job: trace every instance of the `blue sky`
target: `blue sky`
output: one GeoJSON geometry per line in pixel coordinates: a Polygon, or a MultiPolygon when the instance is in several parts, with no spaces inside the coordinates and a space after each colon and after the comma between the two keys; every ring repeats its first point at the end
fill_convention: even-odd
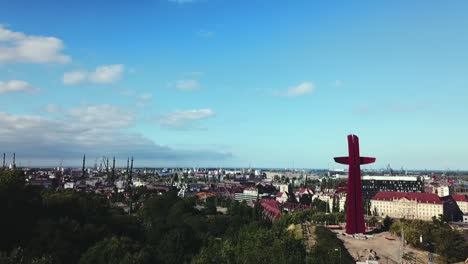
{"type": "Polygon", "coordinates": [[[338,167],[331,158],[347,154],[346,135],[353,132],[361,138],[361,154],[378,157],[374,168],[383,168],[389,163],[395,168],[467,169],[468,135],[468,30],[467,3],[463,1],[266,1],[181,0],[123,1],[10,1],[0,0],[0,148],[0,152],[16,152],[23,164],[78,164],[84,151],[90,158],[116,155],[119,162],[132,154],[140,166],[233,166],[317,168],[338,167]]]}

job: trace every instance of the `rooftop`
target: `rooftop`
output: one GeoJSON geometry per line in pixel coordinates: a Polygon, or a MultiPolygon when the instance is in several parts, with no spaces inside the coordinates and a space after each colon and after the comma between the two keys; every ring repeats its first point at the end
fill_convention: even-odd
{"type": "Polygon", "coordinates": [[[373,198],[373,200],[382,200],[391,201],[397,199],[405,198],[409,200],[415,200],[420,203],[426,203],[443,204],[443,202],[438,195],[430,193],[416,193],[396,192],[378,192],[373,198]]]}
{"type": "Polygon", "coordinates": [[[418,180],[418,176],[408,176],[404,175],[392,176],[383,175],[385,176],[375,175],[364,175],[363,177],[362,175],[362,180],[374,180],[385,181],[383,180],[390,181],[416,181],[418,180]]]}
{"type": "Polygon", "coordinates": [[[460,194],[456,195],[458,194],[454,195],[452,195],[453,199],[456,201],[461,201],[468,202],[468,196],[466,195],[460,194]]]}

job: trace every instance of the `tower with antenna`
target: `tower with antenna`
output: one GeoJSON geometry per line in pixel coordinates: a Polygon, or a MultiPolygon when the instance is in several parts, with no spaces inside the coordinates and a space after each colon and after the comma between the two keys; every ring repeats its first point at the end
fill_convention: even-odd
{"type": "Polygon", "coordinates": [[[128,156],[127,161],[127,165],[126,170],[127,176],[129,172],[129,163],[130,161],[128,156]]]}
{"type": "Polygon", "coordinates": [[[13,155],[13,169],[16,169],[16,156],[14,152],[13,155]]]}
{"type": "Polygon", "coordinates": [[[86,158],[84,153],[83,157],[82,166],[82,174],[81,176],[83,180],[85,177],[85,166],[86,158]]]}
{"type": "Polygon", "coordinates": [[[6,157],[6,153],[3,153],[3,164],[2,168],[5,169],[6,168],[5,165],[6,167],[5,163],[6,157]]]}
{"type": "Polygon", "coordinates": [[[130,168],[127,181],[128,185],[131,185],[132,184],[132,180],[133,166],[133,157],[132,155],[131,160],[130,168]]]}

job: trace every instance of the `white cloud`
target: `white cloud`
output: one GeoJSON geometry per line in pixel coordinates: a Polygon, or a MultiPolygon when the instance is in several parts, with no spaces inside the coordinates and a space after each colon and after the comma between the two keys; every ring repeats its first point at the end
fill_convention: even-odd
{"type": "Polygon", "coordinates": [[[85,125],[96,128],[121,128],[128,127],[134,122],[135,118],[134,114],[131,112],[123,110],[111,105],[106,104],[102,105],[89,105],[73,108],[71,108],[66,114],[72,119],[78,121],[79,124],[85,125]]]}
{"type": "Polygon", "coordinates": [[[116,65],[101,66],[96,68],[96,70],[89,75],[89,79],[91,82],[100,83],[111,83],[116,81],[120,79],[124,69],[124,66],[121,64],[114,64],[116,65]]]}
{"type": "Polygon", "coordinates": [[[132,154],[136,159],[161,160],[175,162],[185,160],[205,160],[230,158],[231,154],[207,150],[179,150],[157,144],[148,138],[129,129],[135,125],[136,119],[133,112],[110,105],[85,105],[69,109],[61,109],[54,118],[47,118],[36,115],[16,115],[0,111],[0,144],[4,152],[16,152],[21,159],[48,160],[55,162],[61,159],[79,160],[83,153],[91,157],[98,157],[104,155],[114,155],[121,158],[125,158],[132,154]]]}
{"type": "Polygon", "coordinates": [[[165,127],[172,128],[184,128],[192,126],[194,122],[205,119],[215,116],[215,112],[210,109],[196,109],[194,110],[178,111],[166,114],[159,120],[161,125],[165,127]]]}
{"type": "Polygon", "coordinates": [[[20,80],[10,80],[4,82],[0,81],[0,94],[14,92],[34,92],[38,91],[38,89],[31,86],[28,82],[20,80]]]}
{"type": "Polygon", "coordinates": [[[113,65],[106,65],[97,67],[94,72],[79,71],[65,72],[63,78],[63,83],[67,85],[80,84],[78,83],[88,82],[101,84],[108,83],[112,83],[117,81],[121,79],[124,69],[124,64],[115,64],[113,65]]]}
{"type": "Polygon", "coordinates": [[[0,63],[13,63],[17,62],[22,63],[66,63],[72,60],[70,57],[62,53],[64,46],[63,41],[57,38],[53,37],[27,35],[21,32],[15,32],[8,29],[4,26],[0,24],[0,63]]]}
{"type": "Polygon", "coordinates": [[[66,72],[63,77],[63,83],[67,85],[77,84],[82,82],[86,81],[87,77],[87,73],[86,72],[74,71],[72,72],[66,72]]]}
{"type": "Polygon", "coordinates": [[[314,83],[310,82],[304,82],[294,87],[290,87],[284,91],[276,91],[274,94],[278,96],[295,97],[296,97],[312,93],[315,89],[314,83]]]}
{"type": "Polygon", "coordinates": [[[184,91],[191,91],[200,89],[201,86],[198,80],[194,79],[188,79],[186,80],[180,80],[176,81],[175,85],[176,89],[184,91]]]}

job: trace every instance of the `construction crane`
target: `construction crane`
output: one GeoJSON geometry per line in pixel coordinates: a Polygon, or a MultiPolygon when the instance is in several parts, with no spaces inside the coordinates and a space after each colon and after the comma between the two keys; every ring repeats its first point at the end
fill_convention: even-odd
{"type": "Polygon", "coordinates": [[[100,166],[100,171],[104,169],[105,167],[106,173],[106,177],[109,177],[109,159],[107,158],[108,157],[102,156],[100,166]]]}
{"type": "Polygon", "coordinates": [[[114,182],[115,180],[115,156],[113,157],[112,170],[112,176],[111,181],[114,182]]]}
{"type": "Polygon", "coordinates": [[[387,168],[386,169],[389,174],[389,175],[393,175],[393,173],[394,173],[392,168],[390,164],[387,164],[387,168]]]}

